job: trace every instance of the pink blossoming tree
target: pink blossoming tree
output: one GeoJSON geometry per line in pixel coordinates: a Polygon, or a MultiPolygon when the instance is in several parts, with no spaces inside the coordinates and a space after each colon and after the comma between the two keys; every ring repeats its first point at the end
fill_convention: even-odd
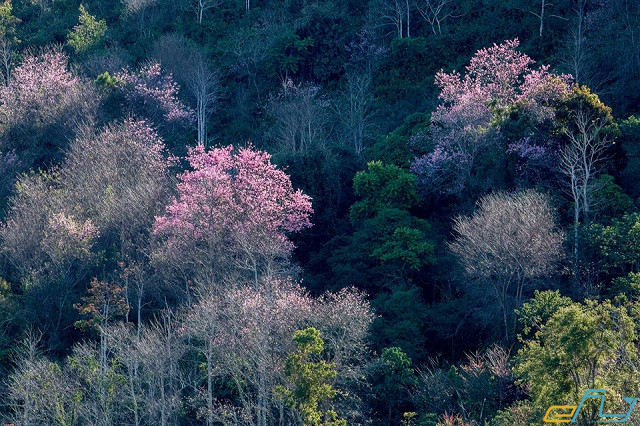
{"type": "Polygon", "coordinates": [[[310,217],[313,211],[309,197],[298,190],[294,190],[289,177],[272,163],[268,153],[246,148],[236,150],[231,146],[205,151],[204,146],[200,145],[189,151],[187,159],[192,169],[178,176],[177,196],[166,209],[165,215],[155,219],[154,232],[161,241],[156,250],[156,258],[180,270],[186,279],[196,279],[203,283],[217,283],[221,278],[239,271],[248,271],[253,281],[257,284],[261,275],[272,276],[287,259],[294,246],[287,235],[310,227],[310,217]]]}
{"type": "Polygon", "coordinates": [[[515,109],[525,115],[532,125],[554,118],[554,107],[571,92],[571,78],[565,75],[557,76],[550,73],[548,65],[536,70],[532,68],[534,61],[526,55],[516,50],[520,43],[515,39],[477,52],[468,64],[464,77],[455,71],[448,73],[441,71],[436,75],[436,83],[440,88],[440,104],[432,116],[431,136],[436,145],[434,151],[414,161],[412,169],[419,176],[422,186],[435,193],[446,194],[459,194],[465,191],[483,190],[474,187],[473,176],[482,161],[499,162],[506,154],[500,129],[502,124],[515,109]]]}
{"type": "Polygon", "coordinates": [[[163,133],[169,133],[178,129],[183,130],[193,124],[196,118],[195,112],[190,108],[184,105],[178,96],[180,88],[171,74],[163,70],[158,63],[153,62],[143,66],[136,72],[124,70],[116,75],[125,98],[130,112],[150,121],[163,133]]]}
{"type": "Polygon", "coordinates": [[[0,149],[6,151],[13,150],[23,161],[25,167],[37,164],[44,157],[50,160],[52,156],[56,160],[60,159],[61,149],[74,135],[79,123],[92,120],[99,102],[99,97],[90,83],[73,74],[69,69],[69,59],[59,48],[49,48],[40,54],[27,53],[22,62],[13,72],[11,83],[7,86],[0,87],[0,149]]]}

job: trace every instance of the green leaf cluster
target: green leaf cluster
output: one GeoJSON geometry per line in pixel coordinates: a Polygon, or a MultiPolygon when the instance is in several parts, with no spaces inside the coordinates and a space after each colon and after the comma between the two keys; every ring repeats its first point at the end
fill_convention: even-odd
{"type": "Polygon", "coordinates": [[[104,19],[99,21],[86,10],[82,3],[79,8],[80,14],[78,23],[69,33],[67,39],[67,44],[72,47],[76,54],[81,54],[85,53],[100,43],[106,33],[107,27],[106,21],[104,19]]]}
{"type": "Polygon", "coordinates": [[[298,349],[286,359],[285,374],[292,384],[292,390],[282,386],[277,386],[274,390],[285,402],[289,406],[298,411],[303,417],[305,426],[346,426],[346,420],[338,418],[337,413],[331,409],[323,411],[320,406],[336,397],[339,393],[331,384],[337,374],[335,364],[319,359],[324,350],[324,343],[319,330],[311,327],[306,329],[295,331],[293,339],[298,349]]]}

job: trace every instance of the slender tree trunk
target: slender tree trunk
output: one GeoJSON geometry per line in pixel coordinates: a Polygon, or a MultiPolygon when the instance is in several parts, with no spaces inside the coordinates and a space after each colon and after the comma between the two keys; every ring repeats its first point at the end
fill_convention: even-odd
{"type": "Polygon", "coordinates": [[[106,394],[106,390],[104,384],[106,372],[107,357],[106,328],[107,324],[106,317],[107,319],[109,314],[108,310],[108,306],[103,306],[105,318],[100,327],[100,402],[102,407],[105,408],[106,394]]]}
{"type": "Polygon", "coordinates": [[[507,310],[506,301],[506,295],[504,291],[503,292],[502,299],[500,303],[501,303],[502,310],[503,316],[503,321],[505,337],[505,343],[506,345],[509,341],[509,326],[507,310]]]}
{"type": "Polygon", "coordinates": [[[211,340],[209,338],[207,345],[207,356],[206,354],[207,362],[207,415],[208,413],[207,422],[207,426],[212,426],[214,422],[213,415],[213,400],[212,377],[212,361],[213,353],[211,340]]]}
{"type": "Polygon", "coordinates": [[[142,298],[143,290],[143,285],[139,285],[138,287],[137,302],[137,323],[136,336],[139,343],[140,337],[142,321],[141,323],[142,298]]]}
{"type": "Polygon", "coordinates": [[[580,209],[578,197],[574,197],[574,233],[573,256],[574,263],[573,268],[573,277],[574,289],[578,282],[578,273],[579,251],[579,223],[580,209]]]}
{"type": "Polygon", "coordinates": [[[541,0],[540,22],[539,31],[539,35],[541,38],[543,34],[544,24],[544,16],[546,4],[546,0],[541,0]]]}
{"type": "Polygon", "coordinates": [[[410,38],[410,5],[409,0],[406,0],[406,9],[407,27],[407,38],[410,38]]]}
{"type": "Polygon", "coordinates": [[[168,422],[167,415],[166,390],[165,388],[166,384],[165,373],[163,370],[160,375],[160,383],[161,405],[161,426],[167,426],[168,422]]]}
{"type": "Polygon", "coordinates": [[[137,394],[136,386],[138,382],[138,361],[134,360],[132,368],[128,370],[129,391],[130,391],[132,403],[132,409],[134,417],[134,426],[140,426],[139,409],[138,395],[137,394]]]}
{"type": "Polygon", "coordinates": [[[206,90],[203,83],[199,81],[198,85],[199,85],[197,96],[197,124],[198,142],[206,147],[206,101],[205,99],[207,95],[206,90]]]}

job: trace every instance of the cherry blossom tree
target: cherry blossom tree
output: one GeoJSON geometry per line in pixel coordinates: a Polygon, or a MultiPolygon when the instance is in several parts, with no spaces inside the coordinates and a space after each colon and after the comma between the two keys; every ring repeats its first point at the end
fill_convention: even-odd
{"type": "Polygon", "coordinates": [[[4,151],[14,150],[23,161],[25,167],[36,165],[46,157],[48,161],[61,159],[62,150],[68,141],[73,139],[79,123],[92,121],[100,98],[91,84],[69,71],[68,57],[58,48],[51,47],[38,54],[31,52],[26,55],[20,65],[13,71],[11,83],[0,90],[0,146],[4,151]]]}
{"type": "Polygon", "coordinates": [[[258,284],[262,275],[270,276],[277,272],[279,263],[286,262],[293,246],[287,235],[311,226],[309,218],[313,211],[309,197],[298,190],[293,189],[289,177],[273,165],[269,154],[249,148],[235,149],[231,146],[205,151],[204,146],[200,145],[190,150],[187,159],[192,169],[178,176],[177,197],[167,206],[165,215],[156,218],[154,233],[160,240],[155,252],[156,259],[182,270],[185,279],[199,279],[201,283],[215,284],[223,275],[234,270],[250,272],[252,281],[258,284]]]}
{"type": "Polygon", "coordinates": [[[178,95],[180,89],[171,74],[165,72],[156,61],[143,66],[137,71],[124,70],[116,75],[120,83],[120,87],[125,97],[130,113],[149,120],[162,132],[169,132],[191,126],[195,121],[195,114],[193,110],[183,104],[178,95]]]}
{"type": "Polygon", "coordinates": [[[68,71],[68,57],[57,49],[52,49],[40,55],[32,54],[26,57],[18,68],[14,71],[15,81],[8,90],[2,90],[3,118],[11,123],[25,115],[31,115],[31,119],[38,125],[44,124],[59,112],[72,92],[78,89],[79,79],[68,71]]]}
{"type": "Polygon", "coordinates": [[[442,194],[458,194],[464,191],[482,191],[482,188],[473,188],[472,178],[480,160],[498,162],[505,154],[501,141],[500,123],[507,119],[512,110],[517,109],[527,116],[533,124],[554,118],[554,109],[571,90],[571,80],[569,76],[551,74],[547,65],[536,70],[532,68],[534,61],[526,55],[516,50],[520,43],[515,39],[477,52],[468,64],[464,77],[455,71],[448,73],[441,71],[436,76],[436,83],[440,88],[440,104],[432,115],[431,137],[435,144],[434,151],[414,161],[412,169],[418,175],[423,188],[442,194]]]}

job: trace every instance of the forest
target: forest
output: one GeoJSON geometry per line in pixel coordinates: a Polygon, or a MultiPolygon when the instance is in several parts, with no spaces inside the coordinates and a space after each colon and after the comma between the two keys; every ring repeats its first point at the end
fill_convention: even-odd
{"type": "Polygon", "coordinates": [[[600,421],[640,424],[640,409],[633,410],[640,393],[640,2],[634,0],[109,0],[0,0],[0,422],[11,426],[74,425],[526,426],[561,422],[585,425],[600,421]]]}

